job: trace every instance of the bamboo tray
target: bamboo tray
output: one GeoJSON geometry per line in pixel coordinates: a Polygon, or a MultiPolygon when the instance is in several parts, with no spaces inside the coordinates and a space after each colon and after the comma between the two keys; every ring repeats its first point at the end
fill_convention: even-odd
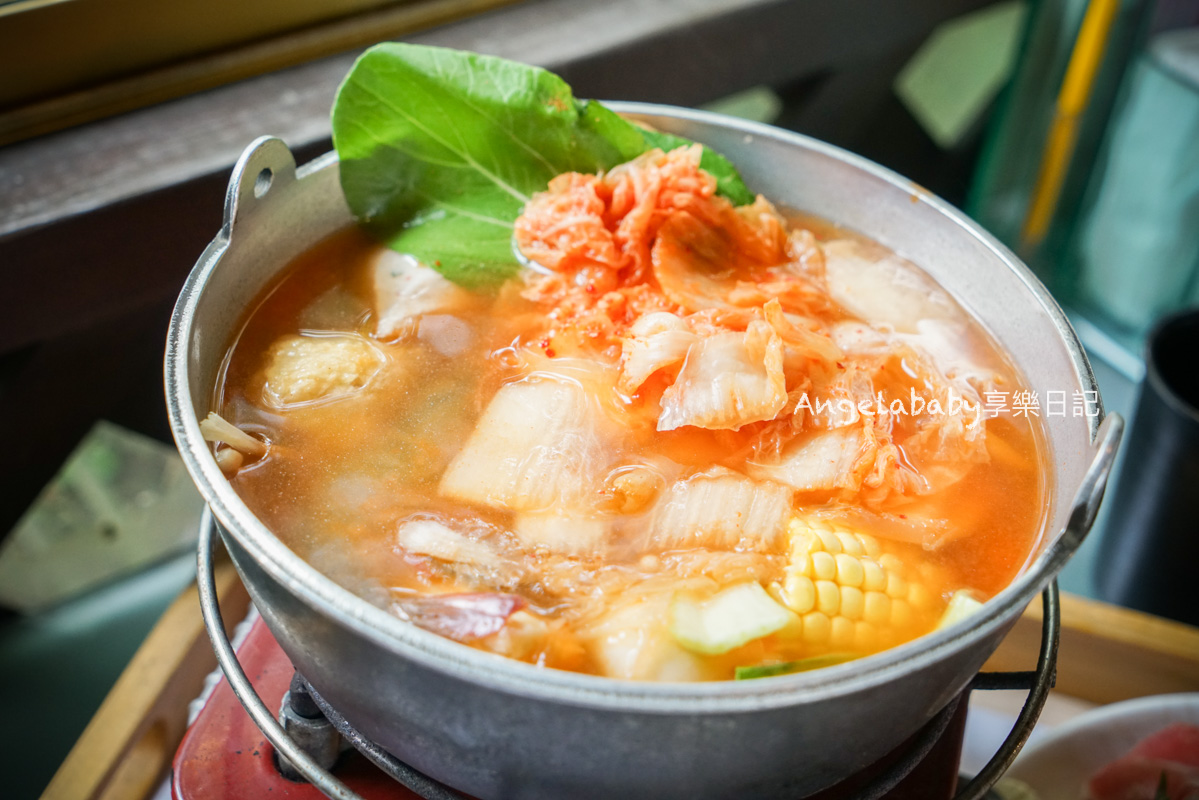
{"type": "MultiPolygon", "coordinates": [[[[188,702],[199,694],[205,677],[217,666],[200,615],[195,585],[184,591],[166,611],[128,665],[42,795],[43,800],[106,800],[147,798],[159,787],[186,727],[188,702]]],[[[1138,612],[1064,593],[1061,598],[1062,629],[1055,694],[1094,704],[1104,704],[1146,695],[1199,691],[1199,629],[1138,612]]],[[[990,671],[1028,670],[1035,666],[1041,638],[1041,601],[1038,595],[983,669],[990,671]]],[[[223,563],[215,570],[218,592],[225,620],[241,620],[250,601],[230,563],[223,563]]]]}

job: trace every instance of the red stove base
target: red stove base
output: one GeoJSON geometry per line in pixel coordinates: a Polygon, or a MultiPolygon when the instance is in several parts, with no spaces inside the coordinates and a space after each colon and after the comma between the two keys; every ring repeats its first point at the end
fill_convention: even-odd
{"type": "MultiPolygon", "coordinates": [[[[320,800],[325,796],[310,785],[285,780],[275,769],[274,750],[239,703],[226,681],[221,680],[179,746],[172,767],[172,795],[175,800],[240,800],[244,798],[292,798],[296,800],[320,800]]],[[[949,800],[956,788],[967,705],[964,697],[951,723],[929,754],[884,800],[949,800]]],[[[278,708],[293,676],[293,667],[260,618],[254,624],[238,652],[240,663],[268,708],[278,708]]],[[[418,796],[399,785],[354,750],[343,754],[333,771],[349,787],[368,800],[418,800],[418,796]]],[[[892,758],[888,757],[858,775],[816,795],[808,800],[847,800],[854,797],[892,758]]],[[[895,753],[903,753],[903,745],[895,753]]]]}

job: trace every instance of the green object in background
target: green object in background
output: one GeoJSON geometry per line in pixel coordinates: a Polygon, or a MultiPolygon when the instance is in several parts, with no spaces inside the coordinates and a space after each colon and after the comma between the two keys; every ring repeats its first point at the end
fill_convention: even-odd
{"type": "Polygon", "coordinates": [[[704,110],[766,124],[773,123],[779,116],[783,108],[783,101],[774,90],[766,86],[756,86],[718,99],[700,106],[704,110]]]}
{"type": "Polygon", "coordinates": [[[0,728],[0,770],[6,777],[2,797],[36,797],[44,788],[131,657],[163,611],[195,575],[195,555],[190,551],[196,539],[203,503],[174,447],[102,420],[93,427],[0,546],[0,603],[24,613],[0,619],[0,684],[10,689],[5,698],[5,719],[13,722],[0,728]]]}
{"type": "Polygon", "coordinates": [[[37,612],[172,555],[194,544],[203,503],[174,448],[102,420],[94,426],[0,546],[0,605],[26,613],[37,612]]]}
{"type": "Polygon", "coordinates": [[[945,150],[954,148],[976,124],[1008,79],[1015,65],[1020,37],[1027,13],[1026,3],[1010,0],[959,17],[938,27],[895,79],[895,91],[901,100],[934,141],[945,150]]]}
{"type": "Polygon", "coordinates": [[[1081,303],[1096,310],[1118,328],[1138,334],[1129,349],[1139,349],[1140,335],[1163,314],[1188,305],[1199,305],[1199,31],[1198,27],[1168,32],[1154,37],[1128,74],[1126,90],[1108,129],[1108,138],[1099,156],[1089,192],[1090,202],[1084,204],[1075,246],[1069,256],[1078,260],[1081,303]]]}
{"type": "Polygon", "coordinates": [[[0,620],[0,685],[7,687],[4,697],[4,725],[0,727],[0,772],[5,778],[0,798],[35,798],[40,795],[139,646],[164,611],[195,576],[195,554],[187,552],[38,614],[0,620]]]}

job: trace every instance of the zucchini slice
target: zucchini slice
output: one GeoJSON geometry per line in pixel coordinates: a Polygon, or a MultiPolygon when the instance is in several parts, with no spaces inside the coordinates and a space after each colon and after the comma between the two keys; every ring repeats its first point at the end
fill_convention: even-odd
{"type": "Polygon", "coordinates": [[[748,582],[727,588],[703,601],[698,601],[686,596],[677,597],[672,604],[670,631],[677,642],[685,648],[694,652],[709,655],[726,653],[755,639],[772,634],[789,624],[795,619],[794,613],[776,601],[757,582],[748,582]]]}

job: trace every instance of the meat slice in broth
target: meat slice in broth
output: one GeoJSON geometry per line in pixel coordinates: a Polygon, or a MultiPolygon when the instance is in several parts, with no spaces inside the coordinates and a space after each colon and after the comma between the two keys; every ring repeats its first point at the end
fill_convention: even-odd
{"type": "Polygon", "coordinates": [[[459,310],[472,304],[473,298],[469,292],[448,280],[435,270],[418,262],[415,258],[382,248],[374,258],[370,271],[373,289],[376,337],[385,340],[396,338],[412,331],[414,321],[422,315],[459,310]]]}
{"type": "Polygon", "coordinates": [[[838,239],[824,244],[825,265],[829,294],[833,299],[856,317],[876,324],[884,323],[901,332],[914,333],[920,320],[953,317],[955,311],[951,299],[930,280],[921,275],[911,263],[895,255],[853,239],[838,239]]]}

